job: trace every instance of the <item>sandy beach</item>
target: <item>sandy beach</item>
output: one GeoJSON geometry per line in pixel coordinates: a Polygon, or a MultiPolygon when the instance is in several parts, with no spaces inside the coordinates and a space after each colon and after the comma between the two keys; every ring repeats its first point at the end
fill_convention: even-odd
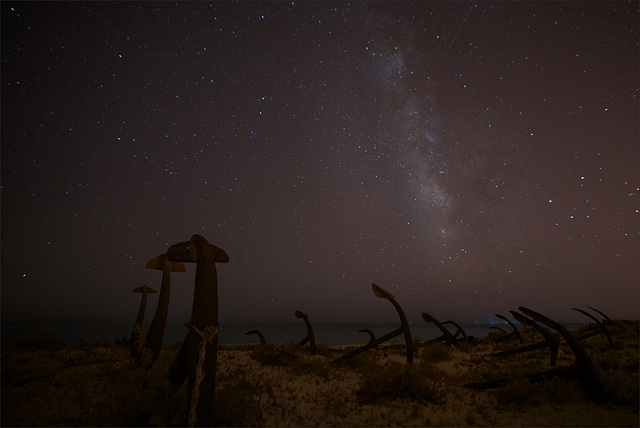
{"type": "MultiPolygon", "coordinates": [[[[315,354],[293,342],[285,345],[257,345],[240,349],[220,348],[218,355],[215,407],[218,426],[638,426],[639,381],[637,365],[639,357],[638,322],[618,321],[608,327],[613,340],[611,347],[603,334],[581,341],[597,369],[607,398],[599,404],[588,397],[583,380],[549,376],[531,383],[531,375],[551,369],[548,348],[497,358],[492,353],[521,346],[517,339],[495,343],[502,333],[456,347],[415,341],[413,365],[407,365],[405,347],[400,343],[392,343],[363,353],[341,363],[332,362],[353,348],[319,346],[315,354]]],[[[145,357],[137,362],[129,356],[130,347],[112,344],[96,345],[81,342],[66,346],[59,345],[44,335],[2,336],[2,426],[182,426],[186,419],[186,386],[172,392],[166,373],[177,352],[177,346],[165,347],[156,363],[145,357]]],[[[571,367],[576,359],[568,346],[560,346],[557,367],[571,367]]],[[[525,330],[525,343],[539,342],[542,338],[533,331],[525,330]]]]}

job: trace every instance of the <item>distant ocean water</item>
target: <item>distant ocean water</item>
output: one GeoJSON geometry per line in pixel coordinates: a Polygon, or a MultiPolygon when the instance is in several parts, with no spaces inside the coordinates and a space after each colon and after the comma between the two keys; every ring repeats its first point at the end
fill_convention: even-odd
{"type": "MultiPolygon", "coordinates": [[[[84,340],[94,343],[114,342],[130,336],[132,329],[132,324],[2,324],[1,334],[18,334],[31,332],[48,334],[58,342],[66,344],[84,340]]],[[[222,324],[219,336],[219,345],[247,345],[260,343],[257,334],[245,335],[246,331],[260,330],[268,343],[277,344],[293,341],[300,342],[307,334],[305,324],[301,323],[273,324],[222,324]]],[[[378,325],[356,324],[312,324],[315,338],[317,344],[334,345],[357,344],[366,344],[369,340],[369,333],[359,333],[358,330],[369,328],[378,338],[398,328],[399,324],[378,325]]],[[[413,337],[425,341],[439,337],[441,332],[432,324],[414,323],[410,326],[413,337]]],[[[164,346],[182,342],[188,332],[183,324],[168,323],[165,330],[164,346]]],[[[466,334],[478,338],[486,337],[489,333],[497,331],[489,328],[493,325],[498,325],[506,331],[511,331],[507,324],[461,324],[466,334]]],[[[586,324],[564,324],[571,330],[576,330],[586,324]]],[[[401,335],[392,340],[405,340],[401,335]]],[[[147,332],[149,325],[145,325],[142,331],[147,332]]]]}

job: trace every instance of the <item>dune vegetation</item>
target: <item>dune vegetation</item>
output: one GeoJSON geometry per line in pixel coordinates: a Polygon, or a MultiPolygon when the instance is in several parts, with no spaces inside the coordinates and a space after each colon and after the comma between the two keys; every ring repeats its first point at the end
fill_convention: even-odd
{"type": "MultiPolygon", "coordinates": [[[[318,345],[315,354],[293,342],[282,345],[259,345],[242,348],[219,348],[215,402],[216,424],[223,426],[639,426],[639,323],[619,320],[608,326],[614,346],[602,334],[580,341],[596,368],[605,393],[605,400],[593,401],[583,379],[552,372],[548,348],[498,358],[490,354],[521,346],[516,338],[496,343],[503,333],[493,333],[485,338],[452,346],[437,343],[427,345],[419,339],[414,340],[414,363],[406,364],[405,347],[401,342],[389,343],[337,363],[333,360],[348,352],[349,348],[318,345]],[[547,376],[534,376],[545,371],[547,376]]],[[[167,372],[178,350],[177,346],[164,347],[158,360],[154,364],[148,351],[133,359],[130,345],[76,343],[64,346],[43,335],[2,336],[2,426],[183,426],[187,413],[187,395],[185,385],[173,391],[168,380],[167,372]]],[[[571,367],[576,359],[567,345],[561,345],[556,367],[571,367]]],[[[524,328],[524,343],[540,342],[542,338],[534,329],[524,328]]]]}

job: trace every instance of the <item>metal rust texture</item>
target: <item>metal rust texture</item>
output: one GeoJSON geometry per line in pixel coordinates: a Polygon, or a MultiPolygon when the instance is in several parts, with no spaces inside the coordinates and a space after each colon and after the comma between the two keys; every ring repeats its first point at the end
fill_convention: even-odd
{"type": "Polygon", "coordinates": [[[300,341],[299,345],[304,346],[309,341],[312,353],[316,353],[315,337],[313,329],[311,324],[309,320],[309,315],[297,310],[295,310],[295,317],[304,319],[307,331],[307,336],[300,341]]]}
{"type": "Polygon", "coordinates": [[[195,284],[191,318],[187,335],[170,369],[169,378],[174,387],[180,386],[187,379],[187,394],[189,413],[188,426],[212,426],[214,421],[213,416],[213,406],[217,357],[218,329],[218,285],[216,263],[227,263],[230,259],[225,251],[208,243],[202,235],[193,235],[189,241],[179,243],[170,247],[165,255],[170,262],[196,263],[195,284]]]}
{"type": "Polygon", "coordinates": [[[376,297],[387,299],[395,308],[400,318],[401,326],[397,329],[377,339],[371,341],[367,344],[354,350],[347,354],[338,358],[333,362],[337,362],[348,359],[365,351],[375,347],[380,344],[398,336],[404,334],[405,338],[406,351],[407,355],[407,362],[410,366],[413,361],[413,342],[410,330],[409,324],[403,310],[392,294],[372,282],[372,289],[376,297]]]}
{"type": "Polygon", "coordinates": [[[247,332],[246,331],[245,335],[249,335],[254,334],[258,335],[260,341],[260,345],[265,345],[266,343],[266,341],[261,331],[257,330],[252,330],[247,332]]]}

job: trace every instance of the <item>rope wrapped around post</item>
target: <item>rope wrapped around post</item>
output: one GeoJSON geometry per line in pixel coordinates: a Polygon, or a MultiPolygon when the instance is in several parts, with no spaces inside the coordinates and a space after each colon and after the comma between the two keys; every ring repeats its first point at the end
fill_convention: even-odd
{"type": "Polygon", "coordinates": [[[196,407],[199,401],[200,385],[204,377],[203,365],[205,360],[206,345],[214,340],[221,329],[220,326],[210,325],[201,330],[190,322],[185,324],[186,329],[193,331],[201,337],[201,340],[198,349],[198,360],[196,368],[196,378],[193,387],[192,399],[188,419],[188,426],[191,427],[195,426],[197,419],[196,407]]]}

